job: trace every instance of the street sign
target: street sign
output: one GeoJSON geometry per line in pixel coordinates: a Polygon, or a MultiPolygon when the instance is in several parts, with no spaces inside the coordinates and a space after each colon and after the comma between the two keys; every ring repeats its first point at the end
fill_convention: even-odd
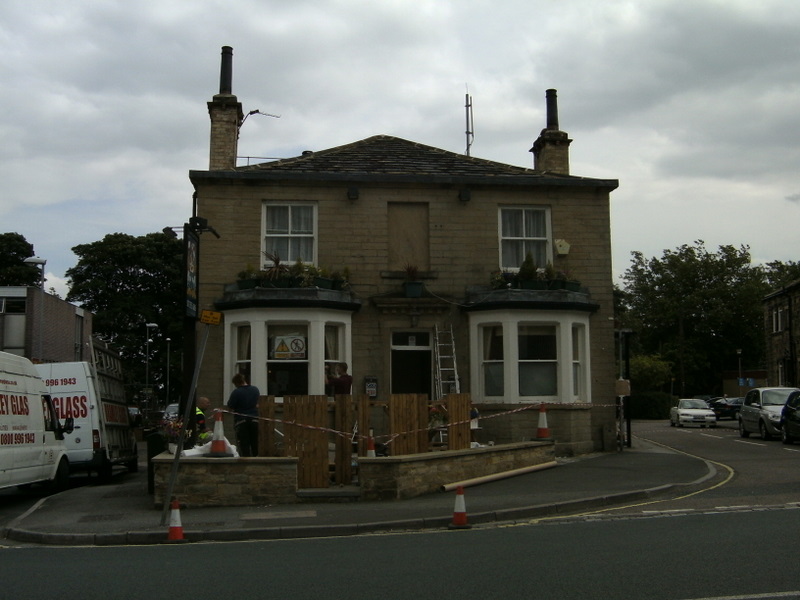
{"type": "Polygon", "coordinates": [[[213,325],[218,325],[221,323],[221,319],[222,313],[214,311],[206,310],[202,310],[200,317],[200,322],[204,324],[213,325]]]}

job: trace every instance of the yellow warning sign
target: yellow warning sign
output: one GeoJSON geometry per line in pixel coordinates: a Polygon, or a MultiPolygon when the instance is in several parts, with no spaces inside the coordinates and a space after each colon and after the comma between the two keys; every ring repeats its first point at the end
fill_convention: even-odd
{"type": "Polygon", "coordinates": [[[214,311],[206,310],[202,310],[200,317],[200,322],[205,324],[214,325],[218,325],[221,323],[221,319],[222,313],[214,311]]]}
{"type": "Polygon", "coordinates": [[[299,336],[276,336],[273,343],[273,359],[306,359],[306,338],[299,336]]]}

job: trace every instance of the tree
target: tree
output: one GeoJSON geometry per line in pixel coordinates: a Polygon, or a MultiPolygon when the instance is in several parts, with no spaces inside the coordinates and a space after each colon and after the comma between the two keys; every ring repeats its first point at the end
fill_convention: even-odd
{"type": "Polygon", "coordinates": [[[774,290],[800,280],[800,263],[793,261],[789,261],[786,263],[779,261],[771,261],[765,265],[765,275],[770,289],[774,290]]]}
{"type": "Polygon", "coordinates": [[[630,377],[632,390],[636,393],[655,391],[664,391],[666,387],[670,382],[672,373],[672,365],[658,356],[641,354],[630,358],[630,377]]]}
{"type": "Polygon", "coordinates": [[[0,285],[7,286],[39,286],[41,279],[41,269],[37,266],[24,263],[25,259],[34,256],[34,248],[20,233],[5,233],[0,235],[0,285]]]}
{"type": "MultiPolygon", "coordinates": [[[[170,363],[177,364],[182,346],[183,313],[181,300],[184,292],[182,273],[183,257],[183,243],[163,233],[153,233],[138,237],[120,233],[107,234],[101,241],[77,246],[71,249],[79,258],[78,263],[66,272],[70,291],[65,300],[78,303],[94,314],[94,333],[119,351],[125,366],[125,378],[131,392],[140,390],[145,382],[145,369],[150,366],[150,383],[162,389],[166,382],[167,338],[171,340],[169,345],[178,351],[170,353],[170,363]],[[145,327],[149,323],[156,323],[156,328],[145,327]],[[147,355],[149,344],[149,362],[147,355]]],[[[179,378],[170,378],[170,395],[181,388],[179,378]]]]}
{"type": "Polygon", "coordinates": [[[760,366],[764,353],[762,298],[769,290],[762,267],[752,266],[748,247],[720,246],[717,253],[708,252],[700,239],[693,245],[684,245],[674,250],[665,250],[661,258],[645,259],[641,252],[634,252],[631,266],[624,275],[628,322],[637,324],[637,341],[643,353],[657,355],[674,365],[678,387],[676,391],[682,395],[719,392],[722,371],[736,368],[736,349],[744,349],[750,364],[760,366]]]}

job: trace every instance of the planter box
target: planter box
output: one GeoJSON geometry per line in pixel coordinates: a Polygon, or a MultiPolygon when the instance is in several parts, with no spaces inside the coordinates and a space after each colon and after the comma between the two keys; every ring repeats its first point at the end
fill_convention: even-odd
{"type": "Polygon", "coordinates": [[[314,277],[313,282],[316,287],[323,289],[334,289],[334,283],[335,283],[334,279],[325,277],[314,277]]]}
{"type": "Polygon", "coordinates": [[[538,280],[520,280],[519,285],[520,289],[537,290],[544,290],[548,289],[548,284],[546,281],[538,280]]]}

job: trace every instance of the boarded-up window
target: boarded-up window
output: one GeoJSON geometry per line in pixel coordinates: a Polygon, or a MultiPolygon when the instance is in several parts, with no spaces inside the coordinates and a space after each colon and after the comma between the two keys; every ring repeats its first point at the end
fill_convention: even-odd
{"type": "Polygon", "coordinates": [[[429,240],[429,211],[427,203],[388,203],[388,270],[403,270],[406,264],[413,264],[421,271],[430,270],[429,240]]]}

